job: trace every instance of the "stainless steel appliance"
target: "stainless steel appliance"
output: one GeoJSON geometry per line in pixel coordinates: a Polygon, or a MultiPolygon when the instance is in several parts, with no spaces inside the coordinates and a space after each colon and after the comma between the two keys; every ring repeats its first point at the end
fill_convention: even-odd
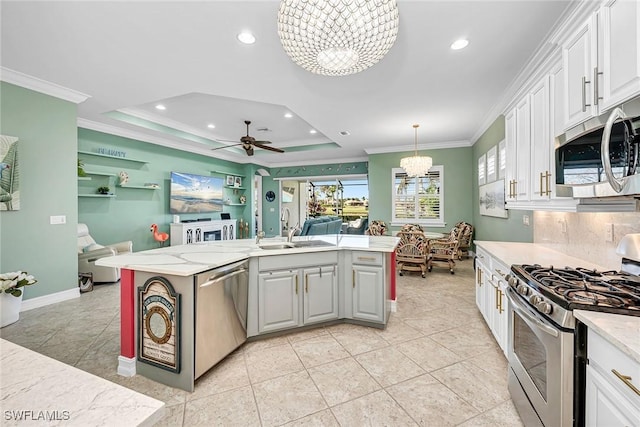
{"type": "Polygon", "coordinates": [[[572,309],[600,311],[640,317],[640,234],[625,236],[618,247],[618,253],[623,256],[621,272],[611,271],[601,272],[578,268],[566,268],[543,267],[539,265],[513,265],[507,279],[509,286],[506,293],[509,299],[508,372],[510,393],[523,422],[528,426],[564,427],[584,425],[584,403],[586,355],[586,327],[575,319],[572,309]]]}
{"type": "Polygon", "coordinates": [[[231,264],[199,274],[195,279],[196,290],[195,295],[195,375],[196,379],[246,341],[247,312],[248,296],[248,265],[246,261],[231,264]]]}
{"type": "Polygon", "coordinates": [[[556,195],[578,198],[609,197],[616,196],[640,196],[640,98],[615,109],[603,116],[596,118],[560,137],[556,153],[556,195]]]}

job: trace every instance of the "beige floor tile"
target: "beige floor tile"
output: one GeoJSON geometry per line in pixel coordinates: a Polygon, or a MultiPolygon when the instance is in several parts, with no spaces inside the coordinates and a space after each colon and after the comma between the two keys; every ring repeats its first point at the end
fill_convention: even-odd
{"type": "Polygon", "coordinates": [[[186,398],[190,393],[186,391],[168,386],[139,375],[127,378],[122,376],[119,380],[118,383],[146,395],[162,401],[168,406],[178,405],[185,402],[186,398]]]}
{"type": "Polygon", "coordinates": [[[381,386],[386,387],[417,376],[421,375],[425,373],[423,369],[395,348],[388,347],[383,349],[373,351],[355,356],[355,358],[381,386]]]}
{"type": "Polygon", "coordinates": [[[423,318],[415,318],[405,319],[406,324],[416,329],[425,335],[430,335],[455,328],[459,326],[452,314],[452,310],[449,308],[443,308],[441,309],[435,310],[425,313],[423,318]]]}
{"type": "Polygon", "coordinates": [[[423,335],[420,331],[406,324],[403,320],[398,317],[391,316],[385,329],[384,330],[376,331],[378,335],[390,344],[395,344],[417,338],[423,335]]]}
{"type": "Polygon", "coordinates": [[[195,391],[187,396],[187,400],[192,400],[207,396],[250,385],[248,373],[243,353],[233,353],[196,380],[195,385],[195,391]]]}
{"type": "Polygon", "coordinates": [[[480,327],[474,327],[470,324],[443,332],[431,335],[430,338],[462,357],[467,358],[488,351],[496,346],[495,342],[491,333],[485,325],[480,325],[480,327]]]}
{"type": "Polygon", "coordinates": [[[208,396],[200,399],[192,400],[186,403],[184,414],[184,426],[261,426],[260,421],[251,387],[248,386],[218,394],[208,396]]]}
{"type": "Polygon", "coordinates": [[[498,346],[487,351],[474,356],[468,359],[467,360],[483,370],[497,377],[501,377],[506,381],[508,369],[508,362],[503,352],[498,346]]]}
{"type": "Polygon", "coordinates": [[[288,427],[340,427],[331,410],[327,409],[305,417],[298,420],[293,421],[284,425],[288,427]]]}
{"type": "Polygon", "coordinates": [[[459,425],[462,427],[522,427],[524,426],[511,400],[510,399],[490,410],[483,413],[459,425]]]}
{"type": "Polygon", "coordinates": [[[429,373],[390,387],[385,389],[405,411],[421,426],[452,426],[460,423],[478,414],[478,411],[449,389],[429,375],[429,373]]]}
{"type": "Polygon", "coordinates": [[[62,362],[69,365],[74,366],[85,354],[90,348],[95,339],[93,338],[75,340],[62,340],[52,338],[38,348],[38,352],[44,355],[62,362]]]}
{"type": "Polygon", "coordinates": [[[290,373],[300,371],[305,368],[291,346],[288,342],[285,344],[267,348],[260,351],[245,352],[246,364],[251,382],[253,384],[290,373]]]}
{"type": "Polygon", "coordinates": [[[264,426],[271,426],[280,425],[306,416],[327,408],[325,401],[306,371],[302,371],[272,379],[253,386],[256,400],[261,420],[264,426]]]}
{"type": "Polygon", "coordinates": [[[351,355],[329,334],[319,336],[302,341],[293,342],[292,346],[305,367],[308,368],[348,357],[351,355]]]}
{"type": "Polygon", "coordinates": [[[453,364],[463,359],[462,357],[451,351],[428,337],[424,337],[402,343],[396,346],[397,349],[416,363],[422,368],[428,372],[453,364]]]}
{"type": "Polygon", "coordinates": [[[242,347],[245,352],[259,352],[265,349],[278,346],[289,343],[288,339],[286,335],[281,336],[273,337],[272,338],[260,339],[254,341],[246,342],[242,347]]]}
{"type": "Polygon", "coordinates": [[[375,328],[364,327],[355,325],[349,325],[355,327],[347,329],[347,328],[341,330],[336,328],[328,330],[331,334],[351,355],[355,355],[377,349],[389,346],[389,343],[379,336],[375,328]]]}
{"type": "Polygon", "coordinates": [[[490,409],[510,398],[507,388],[506,378],[498,377],[481,369],[469,361],[464,361],[430,373],[433,376],[477,409],[483,411],[490,409]]]}
{"type": "Polygon", "coordinates": [[[347,358],[309,369],[309,373],[330,407],[364,395],[380,389],[378,383],[352,358],[347,358]]]}
{"type": "Polygon", "coordinates": [[[165,406],[165,414],[163,418],[154,425],[154,427],[170,427],[183,426],[185,403],[177,405],[169,406],[165,406]]]}
{"type": "Polygon", "coordinates": [[[417,426],[416,422],[383,390],[378,391],[336,406],[331,409],[341,426],[391,426],[395,427],[406,426],[417,426]]]}
{"type": "Polygon", "coordinates": [[[329,333],[324,327],[317,327],[315,328],[306,330],[299,332],[294,332],[286,336],[288,340],[291,344],[301,341],[308,340],[308,339],[326,335],[329,333]]]}

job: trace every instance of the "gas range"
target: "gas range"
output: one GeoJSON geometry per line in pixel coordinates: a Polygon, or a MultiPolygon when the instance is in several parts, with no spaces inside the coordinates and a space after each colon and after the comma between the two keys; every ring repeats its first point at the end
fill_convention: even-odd
{"type": "Polygon", "coordinates": [[[522,297],[541,314],[552,320],[561,327],[573,329],[575,321],[571,312],[575,309],[597,311],[636,316],[640,316],[640,277],[630,273],[614,271],[606,271],[602,272],[580,268],[559,268],[523,264],[525,265],[513,265],[511,269],[512,273],[507,279],[510,286],[522,297]]]}

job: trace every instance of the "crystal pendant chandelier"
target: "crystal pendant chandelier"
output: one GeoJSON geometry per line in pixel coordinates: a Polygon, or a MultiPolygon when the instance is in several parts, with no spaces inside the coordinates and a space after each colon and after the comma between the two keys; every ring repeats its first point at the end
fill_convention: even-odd
{"type": "Polygon", "coordinates": [[[404,169],[408,176],[412,177],[425,176],[429,170],[432,166],[432,158],[428,156],[418,156],[417,147],[417,132],[419,125],[414,123],[413,127],[415,130],[415,143],[414,156],[402,158],[400,162],[400,166],[404,169]]]}
{"type": "Polygon", "coordinates": [[[386,55],[396,40],[399,19],[396,0],[281,0],[278,15],[278,33],[284,49],[294,62],[310,72],[328,76],[342,76],[357,73],[375,64],[386,55]]]}

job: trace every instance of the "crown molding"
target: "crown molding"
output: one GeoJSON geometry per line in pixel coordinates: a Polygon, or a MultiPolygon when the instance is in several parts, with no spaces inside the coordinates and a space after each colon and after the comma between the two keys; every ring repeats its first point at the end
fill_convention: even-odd
{"type": "Polygon", "coordinates": [[[368,162],[368,157],[352,157],[350,158],[343,158],[338,161],[330,159],[324,159],[308,161],[296,161],[276,163],[271,163],[267,166],[273,169],[274,168],[290,167],[307,166],[315,165],[336,164],[342,164],[356,162],[368,162]]]}
{"type": "MultiPolygon", "coordinates": [[[[424,144],[418,144],[417,149],[419,151],[426,150],[443,149],[458,148],[471,147],[473,144],[468,140],[460,140],[456,141],[449,141],[424,144]]],[[[412,144],[410,145],[398,145],[389,147],[373,148],[366,148],[364,151],[368,154],[379,154],[401,152],[414,151],[416,146],[412,144]]]]}
{"type": "Polygon", "coordinates": [[[13,70],[4,67],[0,67],[0,80],[12,84],[41,93],[77,104],[84,102],[90,95],[50,82],[13,70]]]}

